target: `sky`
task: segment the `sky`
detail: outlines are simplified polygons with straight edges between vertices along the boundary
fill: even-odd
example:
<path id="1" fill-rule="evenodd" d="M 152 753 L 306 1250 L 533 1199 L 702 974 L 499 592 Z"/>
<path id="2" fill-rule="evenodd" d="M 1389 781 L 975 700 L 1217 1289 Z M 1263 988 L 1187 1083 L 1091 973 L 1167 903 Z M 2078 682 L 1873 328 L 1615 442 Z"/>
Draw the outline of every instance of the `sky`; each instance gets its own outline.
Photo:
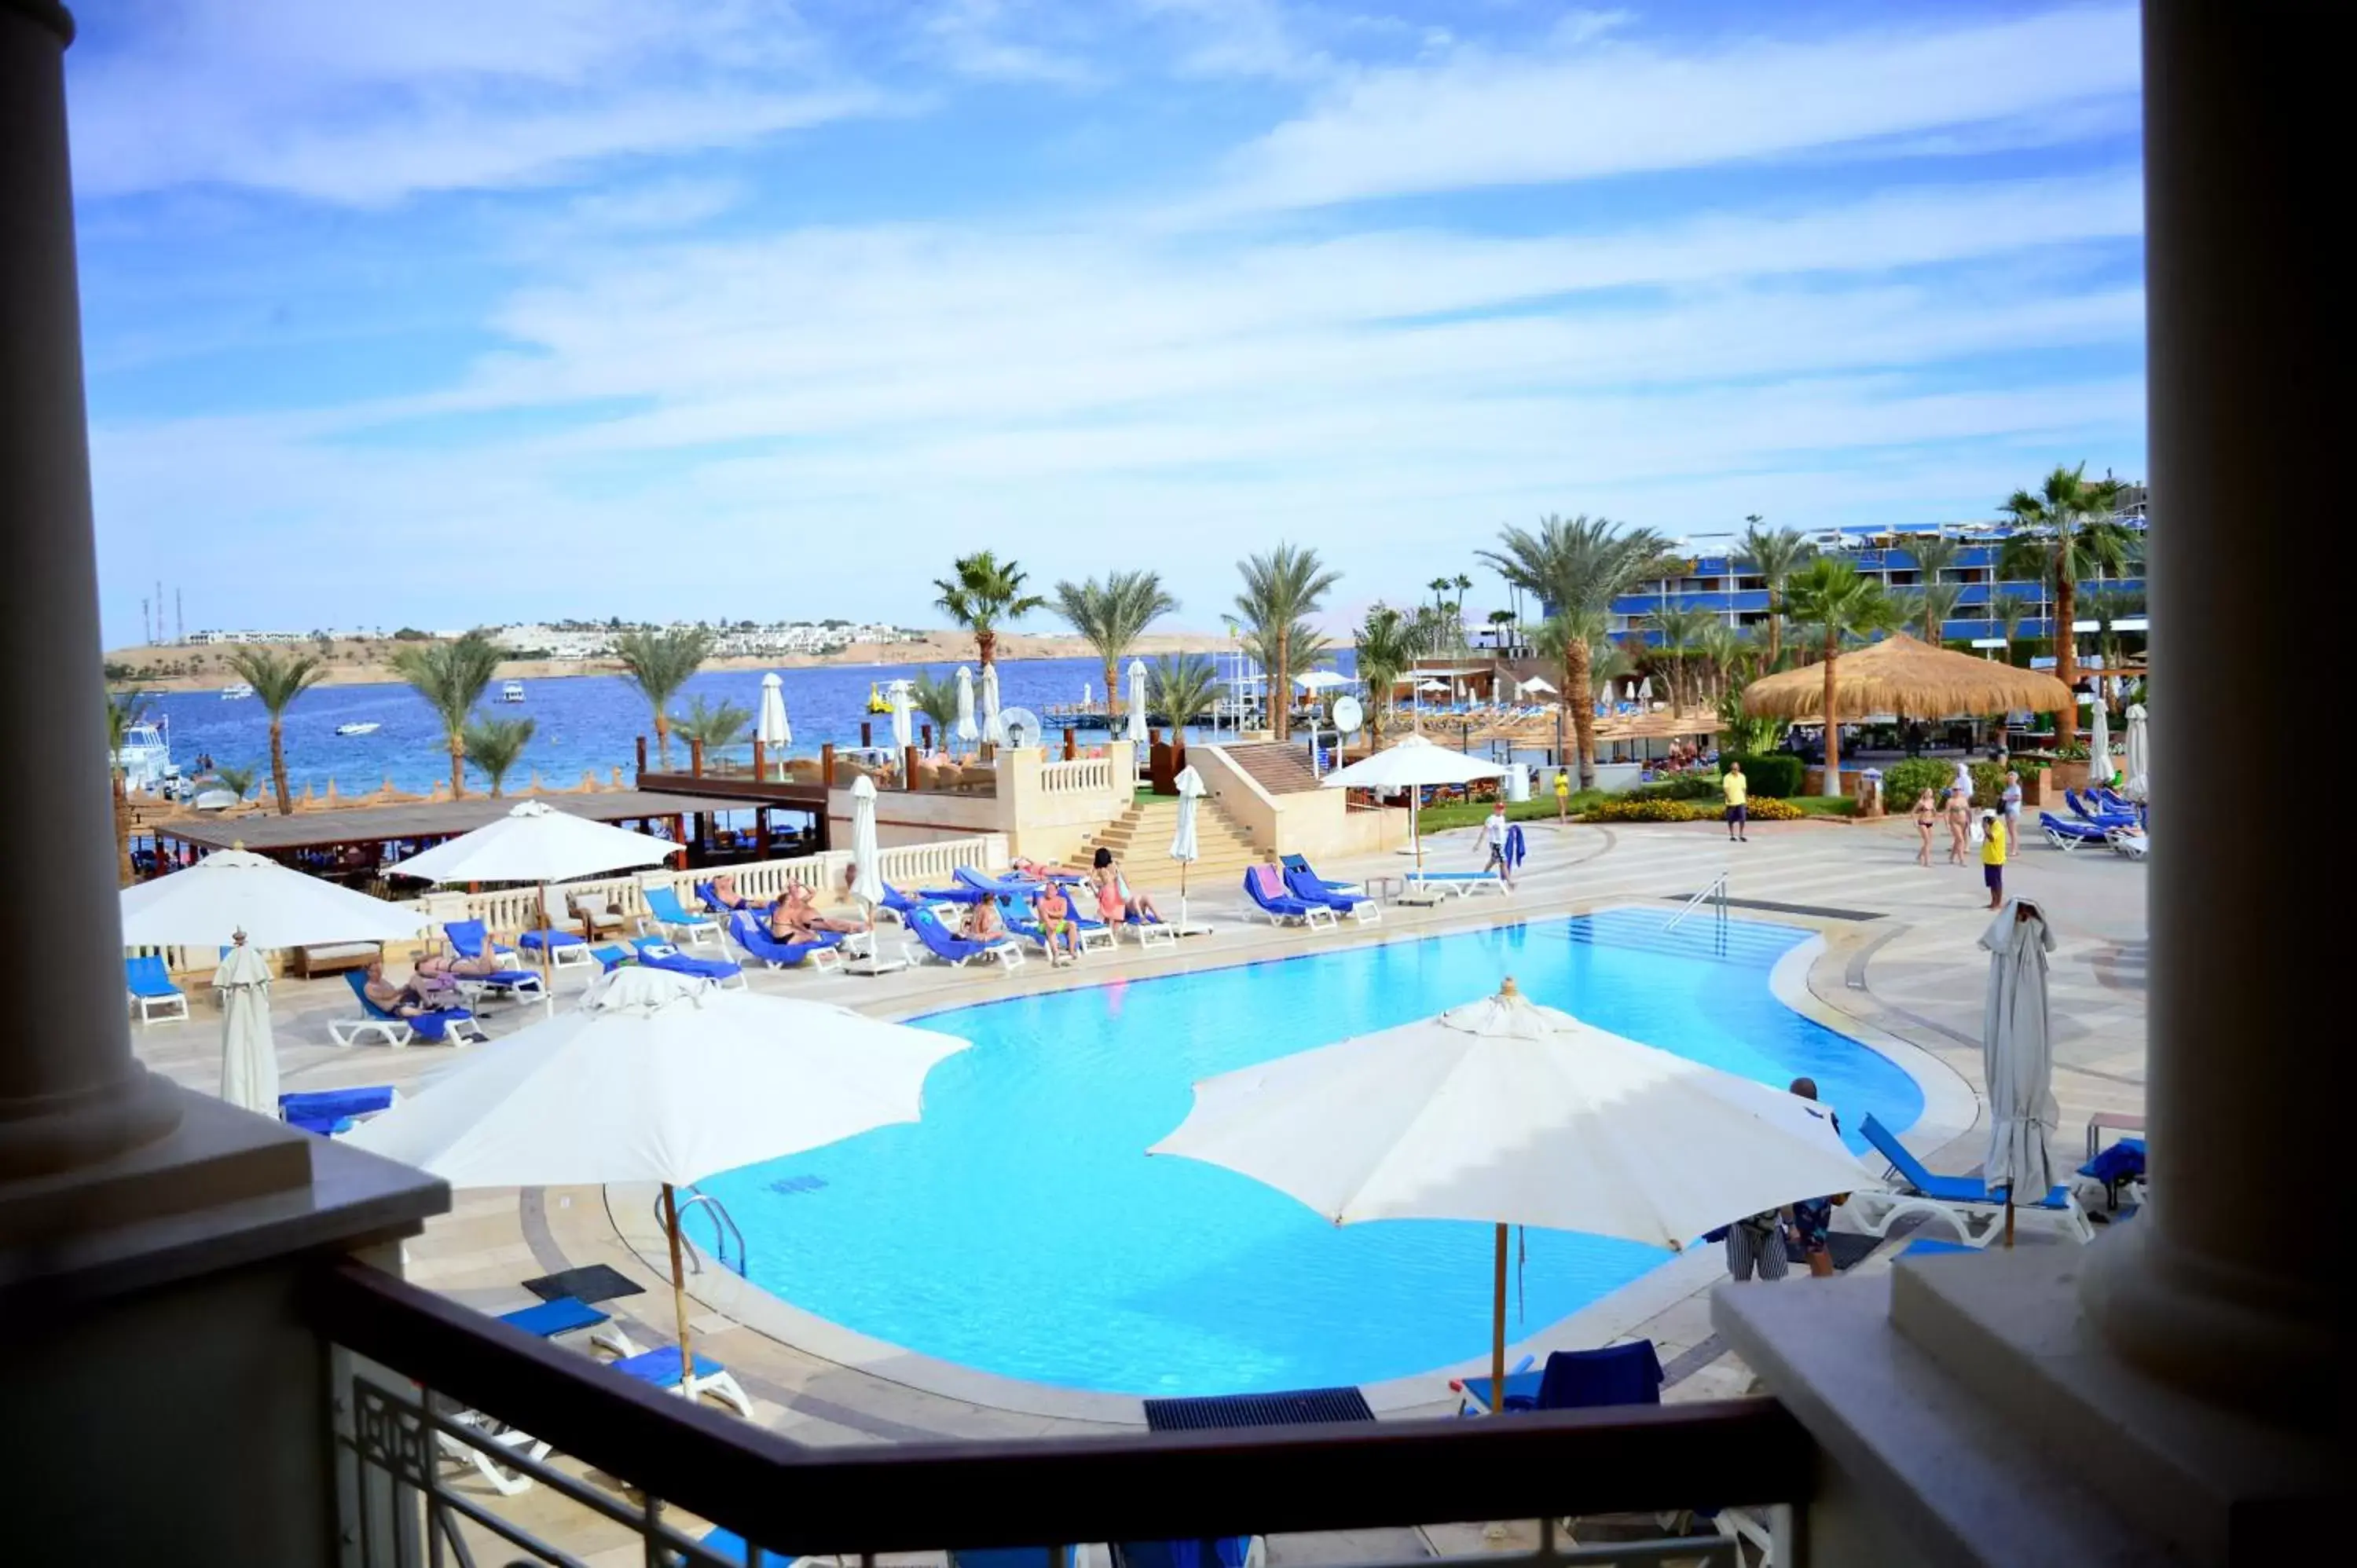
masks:
<path id="1" fill-rule="evenodd" d="M 2137 34 L 2133 5 L 1687 3 L 1599 11 L 1513 0 L 1321 5 L 1255 0 L 443 0 L 333 7 L 305 0 L 82 0 L 68 69 L 103 608 L 110 646 L 134 640 L 156 579 L 199 628 L 452 627 L 558 617 L 940 621 L 931 580 L 980 547 L 1019 560 L 1035 584 L 1151 567 L 1182 603 L 1167 626 L 1211 629 L 1232 605 L 1237 559 L 1282 540 L 1314 547 L 1343 573 L 1330 620 L 1466 571 L 1474 620 L 1506 597 L 1473 557 L 1505 525 L 1584 511 L 1694 539 L 1767 521 L 1805 528 L 1978 518 L 2059 462 L 2141 478 L 2145 454 Z"/>

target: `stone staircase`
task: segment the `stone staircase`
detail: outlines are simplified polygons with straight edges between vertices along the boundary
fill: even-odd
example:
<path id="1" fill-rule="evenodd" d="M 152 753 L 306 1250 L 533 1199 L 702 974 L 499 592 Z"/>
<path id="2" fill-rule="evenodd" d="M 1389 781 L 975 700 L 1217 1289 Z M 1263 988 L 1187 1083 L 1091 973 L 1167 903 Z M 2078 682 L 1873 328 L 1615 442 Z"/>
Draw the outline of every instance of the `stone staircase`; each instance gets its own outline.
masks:
<path id="1" fill-rule="evenodd" d="M 1167 854 L 1177 828 L 1178 800 L 1174 798 L 1155 798 L 1139 801 L 1085 843 L 1079 853 L 1078 862 L 1085 865 L 1097 847 L 1110 848 L 1134 884 L 1157 891 L 1177 887 L 1178 866 Z M 1189 888 L 1231 887 L 1239 882 L 1243 870 L 1262 858 L 1246 833 L 1235 824 L 1216 800 L 1205 796 L 1197 801 L 1196 831 L 1200 858 L 1188 868 Z"/>
<path id="2" fill-rule="evenodd" d="M 1248 743 L 1222 745 L 1220 749 L 1271 797 L 1315 790 L 1322 786 L 1317 774 L 1313 771 L 1304 745 L 1286 743 Z"/>

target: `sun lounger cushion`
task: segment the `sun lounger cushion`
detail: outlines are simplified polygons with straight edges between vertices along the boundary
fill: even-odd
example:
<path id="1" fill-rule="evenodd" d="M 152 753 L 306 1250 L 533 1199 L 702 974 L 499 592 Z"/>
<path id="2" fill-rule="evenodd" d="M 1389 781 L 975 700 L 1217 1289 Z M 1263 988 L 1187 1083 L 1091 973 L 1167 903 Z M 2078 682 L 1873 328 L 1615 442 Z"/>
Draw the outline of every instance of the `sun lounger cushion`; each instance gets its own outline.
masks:
<path id="1" fill-rule="evenodd" d="M 611 1321 L 609 1315 L 572 1297 L 560 1297 L 500 1315 L 500 1321 L 543 1338 L 552 1338 L 564 1334 L 588 1328 Z"/>
<path id="2" fill-rule="evenodd" d="M 178 997 L 182 993 L 171 982 L 163 957 L 156 953 L 125 959 L 126 983 L 132 994 L 145 998 Z"/>
<path id="3" fill-rule="evenodd" d="M 676 1346 L 663 1346 L 608 1364 L 612 1369 L 661 1389 L 674 1388 L 680 1381 L 681 1353 Z M 726 1370 L 722 1365 L 699 1354 L 693 1357 L 694 1375 L 698 1379 L 719 1375 Z"/>
<path id="4" fill-rule="evenodd" d="M 1555 1352 L 1547 1358 L 1535 1408 L 1545 1410 L 1586 1408 L 1637 1404 L 1658 1404 L 1664 1374 L 1652 1339 L 1593 1349 Z"/>

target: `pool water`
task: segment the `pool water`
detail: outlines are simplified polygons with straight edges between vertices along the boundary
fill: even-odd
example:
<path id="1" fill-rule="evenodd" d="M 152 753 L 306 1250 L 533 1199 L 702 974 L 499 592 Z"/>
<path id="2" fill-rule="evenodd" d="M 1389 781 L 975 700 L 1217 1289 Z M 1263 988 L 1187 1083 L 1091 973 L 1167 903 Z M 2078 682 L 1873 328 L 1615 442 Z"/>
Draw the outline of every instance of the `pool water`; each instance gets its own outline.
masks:
<path id="1" fill-rule="evenodd" d="M 1185 1120 L 1196 1079 L 1416 1019 L 1492 993 L 1508 973 L 1534 998 L 1616 1032 L 1779 1087 L 1811 1075 L 1856 1145 L 1865 1113 L 1903 1131 L 1923 1109 L 1914 1079 L 1883 1057 L 1791 1011 L 1770 993 L 1769 969 L 1808 932 L 1760 922 L 1693 920 L 1674 933 L 1659 910 L 1619 910 L 961 1007 L 920 1021 L 974 1043 L 931 1074 L 922 1121 L 705 1181 L 744 1230 L 752 1280 L 819 1317 L 923 1355 L 1042 1384 L 1154 1396 L 1240 1392 L 1379 1381 L 1469 1359 L 1487 1350 L 1493 1229 L 1464 1222 L 1397 1220 L 1336 1228 L 1284 1195 L 1235 1173 L 1143 1152 Z M 1560 1319 L 1668 1260 L 1667 1251 L 1592 1235 L 1530 1230 L 1508 1325 L 1516 1336 Z"/>

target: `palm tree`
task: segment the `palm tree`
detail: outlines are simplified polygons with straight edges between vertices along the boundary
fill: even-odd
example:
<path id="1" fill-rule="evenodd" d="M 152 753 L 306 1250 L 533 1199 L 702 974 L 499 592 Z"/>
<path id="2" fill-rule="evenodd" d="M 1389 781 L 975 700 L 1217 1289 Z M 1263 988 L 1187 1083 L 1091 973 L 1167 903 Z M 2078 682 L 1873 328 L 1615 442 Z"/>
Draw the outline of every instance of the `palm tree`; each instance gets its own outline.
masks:
<path id="1" fill-rule="evenodd" d="M 694 697 L 686 710 L 670 715 L 671 727 L 690 745 L 700 744 L 703 755 L 708 758 L 716 753 L 744 742 L 754 715 L 750 708 L 723 700 L 716 705 L 701 693 Z"/>
<path id="2" fill-rule="evenodd" d="M 1185 654 L 1157 657 L 1149 667 L 1146 683 L 1149 707 L 1178 736 L 1211 714 L 1217 695 L 1217 676 L 1213 660 L 1201 655 Z"/>
<path id="3" fill-rule="evenodd" d="M 442 721 L 450 761 L 450 780 L 454 797 L 464 795 L 465 730 L 473 709 L 495 675 L 500 662 L 500 650 L 479 632 L 471 631 L 456 640 L 405 644 L 394 650 L 390 661 L 392 670 L 423 696 Z"/>
<path id="4" fill-rule="evenodd" d="M 1764 667 L 1771 671 L 1781 666 L 1783 585 L 1794 571 L 1815 554 L 1815 548 L 1798 529 L 1764 529 L 1756 513 L 1747 519 L 1750 525 L 1738 543 L 1739 559 L 1749 562 L 1764 582 L 1769 599 L 1768 639 Z"/>
<path id="5" fill-rule="evenodd" d="M 1667 547 L 1663 538 L 1650 529 L 1618 531 L 1612 522 L 1582 515 L 1567 520 L 1553 516 L 1543 519 L 1536 532 L 1512 527 L 1501 531 L 1498 550 L 1478 552 L 1480 558 L 1508 583 L 1536 594 L 1551 615 L 1568 618 L 1580 627 L 1599 633 L 1613 599 L 1647 577 L 1657 575 Z M 1580 787 L 1593 788 L 1595 780 L 1593 703 L 1571 700 Z M 1566 696 L 1592 692 L 1587 635 L 1565 642 Z"/>
<path id="6" fill-rule="evenodd" d="M 1916 591 L 1915 607 L 1924 641 L 1935 647 L 1943 645 L 1945 623 L 1954 617 L 1964 587 L 1956 583 L 1927 583 Z"/>
<path id="7" fill-rule="evenodd" d="M 466 758 L 486 775 L 491 798 L 502 797 L 505 778 L 513 769 L 535 731 L 536 722 L 529 717 L 508 720 L 493 718 L 471 719 L 461 731 Z"/>
<path id="8" fill-rule="evenodd" d="M 913 711 L 931 722 L 936 735 L 946 747 L 955 724 L 957 710 L 957 686 L 953 676 L 936 676 L 927 671 L 918 670 L 909 678 L 910 703 Z"/>
<path id="9" fill-rule="evenodd" d="M 152 709 L 136 693 L 107 693 L 106 711 L 109 757 L 118 865 L 118 886 L 128 886 L 134 878 L 129 849 L 130 821 L 125 772 L 120 757 L 128 730 L 150 720 Z"/>
<path id="10" fill-rule="evenodd" d="M 1303 618 L 1317 612 L 1341 574 L 1326 568 L 1314 550 L 1280 542 L 1268 553 L 1250 557 L 1238 564 L 1245 588 L 1234 600 L 1254 655 L 1268 673 L 1275 738 L 1282 741 L 1289 736 L 1292 682 L 1327 646 Z"/>
<path id="11" fill-rule="evenodd" d="M 1513 610 L 1501 608 L 1491 612 L 1487 618 L 1491 629 L 1493 646 L 1501 652 L 1507 647 L 1506 637 L 1508 628 L 1513 626 L 1516 618 Z"/>
<path id="12" fill-rule="evenodd" d="M 2008 592 L 1995 594 L 1988 602 L 1989 618 L 1996 622 L 2004 639 L 2006 662 L 2012 664 L 2014 657 L 2014 643 L 2020 626 L 2029 614 L 2030 603 L 2021 596 Z"/>
<path id="13" fill-rule="evenodd" d="M 1692 608 L 1667 608 L 1656 611 L 1651 618 L 1659 635 L 1659 652 L 1666 662 L 1674 712 L 1684 712 L 1690 685 L 1686 662 L 1712 625 L 1719 624 L 1712 612 Z"/>
<path id="14" fill-rule="evenodd" d="M 1839 796 L 1839 725 L 1835 700 L 1837 660 L 1844 639 L 1890 625 L 1894 608 L 1880 583 L 1862 575 L 1849 561 L 1820 556 L 1787 582 L 1786 596 L 1795 623 L 1817 628 L 1822 637 L 1824 739 L 1824 796 Z"/>
<path id="15" fill-rule="evenodd" d="M 1109 573 L 1103 581 L 1058 582 L 1054 588 L 1055 610 L 1100 654 L 1110 715 L 1118 714 L 1121 698 L 1120 666 L 1138 637 L 1154 619 L 1178 609 L 1178 601 L 1161 587 L 1157 574 L 1148 571 Z"/>
<path id="16" fill-rule="evenodd" d="M 1397 681 L 1402 672 L 1411 670 L 1425 649 L 1421 630 L 1415 619 L 1379 601 L 1371 607 L 1353 638 L 1358 675 L 1366 692 L 1374 736 L 1380 739 L 1383 722 L 1394 704 Z"/>
<path id="17" fill-rule="evenodd" d="M 639 690 L 650 706 L 661 768 L 667 771 L 671 722 L 664 712 L 670 703 L 711 654 L 716 636 L 705 628 L 681 626 L 662 630 L 636 629 L 622 633 L 612 640 L 613 655 L 622 663 L 625 678 Z"/>
<path id="18" fill-rule="evenodd" d="M 936 606 L 974 636 L 979 664 L 986 667 L 995 663 L 998 622 L 1019 618 L 1047 606 L 1046 598 L 1021 591 L 1028 575 L 1016 562 L 999 563 L 988 550 L 955 559 L 951 578 L 935 580 L 934 585 L 942 591 Z"/>
<path id="19" fill-rule="evenodd" d="M 2074 468 L 2055 467 L 2036 493 L 2018 489 L 2001 505 L 2016 526 L 1999 552 L 1998 576 L 2011 580 L 2037 580 L 2049 585 L 2055 608 L 2053 644 L 2057 678 L 2075 691 L 2076 656 L 2073 631 L 2079 580 L 2100 570 L 2123 571 L 2131 553 L 2128 532 L 2113 520 L 2120 485 L 2114 479 L 2087 480 L 2084 462 Z M 2057 714 L 2058 743 L 2066 746 L 2076 743 L 2077 714 L 2072 711 Z"/>
<path id="20" fill-rule="evenodd" d="M 276 648 L 238 648 L 228 656 L 230 668 L 253 689 L 255 697 L 268 714 L 271 775 L 279 815 L 292 814 L 293 806 L 284 755 L 283 721 L 285 710 L 295 699 L 324 679 L 328 672 L 325 663 L 316 656 L 298 656 Z"/>
<path id="21" fill-rule="evenodd" d="M 230 789 L 242 803 L 253 789 L 260 769 L 253 766 L 232 766 L 215 768 L 211 777 L 222 788 Z"/>
<path id="22" fill-rule="evenodd" d="M 1955 568 L 1963 552 L 1962 542 L 1941 533 L 1906 536 L 1906 550 L 1918 567 L 1920 586 L 1932 586 L 1943 581 L 1945 574 Z"/>
<path id="23" fill-rule="evenodd" d="M 1711 618 L 1711 623 L 1697 640 L 1697 648 L 1711 674 L 1711 701 L 1719 703 L 1736 684 L 1753 647 L 1749 639 L 1740 630 Z"/>

